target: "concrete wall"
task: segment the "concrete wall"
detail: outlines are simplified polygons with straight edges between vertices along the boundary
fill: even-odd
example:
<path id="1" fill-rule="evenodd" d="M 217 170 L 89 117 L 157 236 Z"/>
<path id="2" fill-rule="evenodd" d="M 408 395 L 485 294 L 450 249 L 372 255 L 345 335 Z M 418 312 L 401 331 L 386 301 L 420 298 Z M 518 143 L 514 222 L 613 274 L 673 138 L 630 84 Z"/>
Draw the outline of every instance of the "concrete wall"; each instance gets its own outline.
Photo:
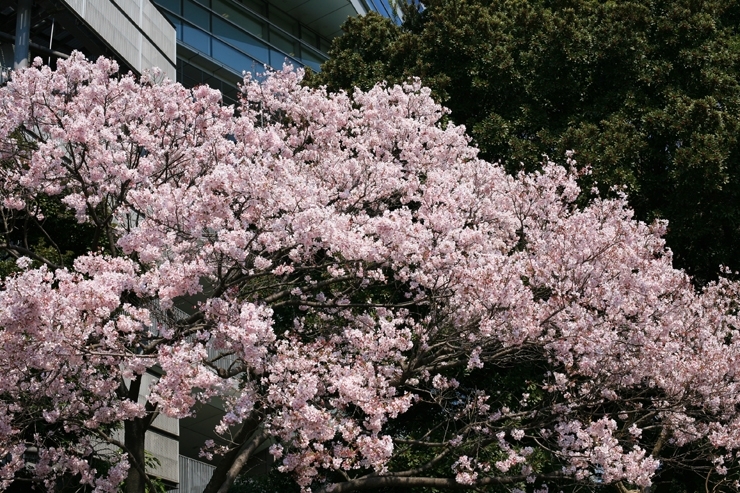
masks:
<path id="1" fill-rule="evenodd" d="M 157 66 L 172 80 L 176 80 L 176 30 L 149 0 L 61 0 L 71 8 L 121 56 L 139 72 Z"/>

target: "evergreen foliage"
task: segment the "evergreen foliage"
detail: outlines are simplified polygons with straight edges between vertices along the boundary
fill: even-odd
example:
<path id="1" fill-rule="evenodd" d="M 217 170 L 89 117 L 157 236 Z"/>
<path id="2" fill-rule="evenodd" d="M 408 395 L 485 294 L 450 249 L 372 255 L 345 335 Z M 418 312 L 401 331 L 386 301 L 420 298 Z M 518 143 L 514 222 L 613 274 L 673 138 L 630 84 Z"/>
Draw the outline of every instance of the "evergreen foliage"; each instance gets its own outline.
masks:
<path id="1" fill-rule="evenodd" d="M 699 285 L 716 277 L 720 264 L 740 269 L 740 158 L 738 140 L 740 125 L 740 37 L 740 2 L 733 0 L 613 0 L 428 0 L 422 8 L 407 6 L 401 27 L 377 15 L 348 19 L 343 36 L 335 40 L 329 61 L 309 79 L 312 85 L 326 85 L 329 90 L 368 88 L 383 79 L 393 84 L 413 76 L 421 78 L 441 103 L 450 108 L 453 122 L 466 125 L 484 159 L 503 162 L 511 173 L 539 162 L 543 153 L 560 160 L 567 149 L 575 149 L 580 164 L 592 166 L 592 178 L 604 192 L 613 187 L 625 187 L 639 219 L 665 218 L 670 222 L 667 241 L 675 254 L 675 264 L 693 274 Z"/>

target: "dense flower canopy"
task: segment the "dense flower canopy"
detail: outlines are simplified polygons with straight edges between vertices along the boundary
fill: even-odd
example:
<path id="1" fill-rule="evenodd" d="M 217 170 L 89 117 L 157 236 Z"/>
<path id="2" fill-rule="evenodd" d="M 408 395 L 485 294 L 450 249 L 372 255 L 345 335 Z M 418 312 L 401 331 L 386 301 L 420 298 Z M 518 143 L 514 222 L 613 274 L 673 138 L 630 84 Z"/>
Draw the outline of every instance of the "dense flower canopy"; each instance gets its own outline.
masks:
<path id="1" fill-rule="evenodd" d="M 116 64 L 102 58 L 92 64 L 77 54 L 54 70 L 38 65 L 16 74 L 0 92 L 0 160 L 4 255 L 17 261 L 0 286 L 0 433 L 0 484 L 23 478 L 53 483 L 66 474 L 109 492 L 144 462 L 134 449 L 134 428 L 125 427 L 126 440 L 116 439 L 118 423 L 141 422 L 147 427 L 159 412 L 172 417 L 192 416 L 198 403 L 220 396 L 227 409 L 216 431 L 229 439 L 222 444 L 204 444 L 204 454 L 224 457 L 208 491 L 225 491 L 256 448 L 269 445 L 277 469 L 290 474 L 308 491 L 345 491 L 383 486 L 482 487 L 501 483 L 518 488 L 563 482 L 650 484 L 661 471 L 694 460 L 719 482 L 733 469 L 740 442 L 736 284 L 723 280 L 695 293 L 686 275 L 674 269 L 661 237 L 666 225 L 636 222 L 624 199 L 595 198 L 580 206 L 576 173 L 548 163 L 536 174 L 507 175 L 500 165 L 480 160 L 461 127 L 441 124 L 445 112 L 418 83 L 333 94 L 300 86 L 301 72 L 285 69 L 258 81 L 245 77 L 240 111 L 221 105 L 219 93 L 204 86 L 190 90 L 152 75 L 114 77 Z M 52 205 L 89 235 L 84 251 L 54 254 Z M 141 376 L 148 368 L 160 372 L 144 403 L 137 400 Z M 29 469 L 23 456 L 31 444 L 38 449 L 38 462 Z M 105 473 L 93 468 L 93 459 L 104 457 L 110 466 Z M 187 317 L 175 317 L 174 306 L 190 303 Z"/>

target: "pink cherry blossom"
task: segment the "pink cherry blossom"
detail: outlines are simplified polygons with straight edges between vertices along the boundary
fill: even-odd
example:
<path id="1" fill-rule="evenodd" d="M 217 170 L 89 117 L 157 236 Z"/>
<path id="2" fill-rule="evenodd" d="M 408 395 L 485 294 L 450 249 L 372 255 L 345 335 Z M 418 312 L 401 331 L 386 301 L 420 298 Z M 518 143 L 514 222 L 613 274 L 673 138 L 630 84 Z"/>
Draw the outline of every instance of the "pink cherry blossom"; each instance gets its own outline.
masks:
<path id="1" fill-rule="evenodd" d="M 444 120 L 447 113 L 418 81 L 335 94 L 300 86 L 302 72 L 288 68 L 258 80 L 245 77 L 239 111 L 223 105 L 219 93 L 204 86 L 188 89 L 152 74 L 115 76 L 116 64 L 103 58 L 91 63 L 77 53 L 54 70 L 39 64 L 18 73 L 0 91 L 0 188 L 3 256 L 18 260 L 0 284 L 0 470 L 0 488 L 27 473 L 42 486 L 66 474 L 100 491 L 114 492 L 124 478 L 129 492 L 144 489 L 143 433 L 159 413 L 179 418 L 196 414 L 199 404 L 219 397 L 226 410 L 215 430 L 224 441 L 203 444 L 203 454 L 222 462 L 206 492 L 225 491 L 256 450 L 269 449 L 277 470 L 291 474 L 305 491 L 351 491 L 376 487 L 480 488 L 492 483 L 530 484 L 542 492 L 564 480 L 649 486 L 670 460 L 703 453 L 706 477 L 719 477 L 737 469 L 736 454 L 740 449 L 740 342 L 737 337 L 739 284 L 725 278 L 697 293 L 684 273 L 674 269 L 663 239 L 666 224 L 637 222 L 623 197 L 578 201 L 580 173 L 570 154 L 567 169 L 546 161 L 539 172 L 509 177 L 498 164 L 481 161 L 462 128 Z M 89 251 L 77 252 L 73 262 L 45 256 L 28 237 L 55 243 L 51 202 L 71 215 L 91 234 Z M 39 450 L 37 466 L 29 474 L 22 456 L 30 446 Z M 430 457 L 425 464 L 404 470 L 403 456 Z M 103 475 L 91 465 L 97 455 L 113 466 Z M 150 388 L 141 389 L 144 372 L 158 373 Z M 124 441 L 111 431 L 122 422 Z M 538 450 L 550 457 L 545 469 Z"/>

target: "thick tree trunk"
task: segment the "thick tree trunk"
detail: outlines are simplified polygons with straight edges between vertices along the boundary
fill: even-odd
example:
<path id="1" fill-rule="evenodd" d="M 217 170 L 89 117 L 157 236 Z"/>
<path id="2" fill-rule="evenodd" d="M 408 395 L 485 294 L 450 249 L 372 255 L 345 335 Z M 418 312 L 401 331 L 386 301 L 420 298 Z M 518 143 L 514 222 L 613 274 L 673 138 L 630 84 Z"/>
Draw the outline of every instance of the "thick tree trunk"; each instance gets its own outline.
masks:
<path id="1" fill-rule="evenodd" d="M 267 438 L 268 435 L 261 429 L 257 434 L 250 439 L 247 444 L 239 453 L 233 461 L 226 474 L 217 493 L 227 493 L 235 481 L 237 477 L 258 448 L 262 445 Z"/>
<path id="2" fill-rule="evenodd" d="M 148 401 L 146 407 L 147 415 L 141 418 L 124 421 L 124 446 L 127 453 L 130 466 L 125 484 L 125 493 L 145 493 L 147 484 L 151 485 L 146 473 L 145 454 L 145 435 L 155 415 L 154 408 Z M 126 386 L 122 380 L 119 390 L 121 397 L 135 402 L 138 400 L 142 382 L 142 375 L 138 375 Z"/>
<path id="3" fill-rule="evenodd" d="M 252 418 L 245 422 L 234 437 L 233 442 L 229 450 L 222 458 L 214 471 L 210 480 L 203 493 L 217 493 L 228 490 L 231 485 L 243 466 L 257 447 L 261 437 L 260 433 L 254 436 L 258 429 L 260 423 L 258 419 Z"/>
<path id="4" fill-rule="evenodd" d="M 145 422 L 146 418 L 136 418 L 124 423 L 125 439 L 124 443 L 128 453 L 130 466 L 125 484 L 125 493 L 145 493 L 147 481 L 145 470 L 145 438 L 146 426 Z"/>

